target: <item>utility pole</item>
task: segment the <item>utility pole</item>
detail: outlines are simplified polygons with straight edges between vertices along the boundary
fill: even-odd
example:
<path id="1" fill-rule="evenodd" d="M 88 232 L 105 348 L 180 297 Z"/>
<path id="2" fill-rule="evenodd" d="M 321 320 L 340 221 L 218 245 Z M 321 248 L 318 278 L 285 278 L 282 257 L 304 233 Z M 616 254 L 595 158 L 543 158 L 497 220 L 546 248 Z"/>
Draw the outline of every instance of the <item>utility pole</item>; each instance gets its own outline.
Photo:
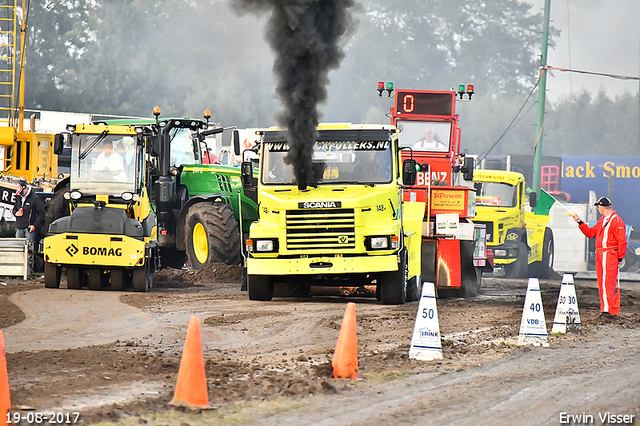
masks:
<path id="1" fill-rule="evenodd" d="M 548 37 L 549 33 L 550 11 L 550 0 L 545 0 L 544 17 L 540 74 L 538 92 L 537 126 L 533 168 L 533 175 L 532 190 L 539 194 L 541 186 L 541 171 L 544 123 L 546 87 L 547 65 Z"/>

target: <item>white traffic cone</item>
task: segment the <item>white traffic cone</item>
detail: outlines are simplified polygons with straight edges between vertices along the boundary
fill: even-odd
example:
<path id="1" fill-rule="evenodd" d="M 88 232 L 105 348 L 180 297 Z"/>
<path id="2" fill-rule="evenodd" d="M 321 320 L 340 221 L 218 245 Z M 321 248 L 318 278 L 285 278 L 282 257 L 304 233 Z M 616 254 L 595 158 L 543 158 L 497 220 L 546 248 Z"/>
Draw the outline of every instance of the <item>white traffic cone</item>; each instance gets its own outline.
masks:
<path id="1" fill-rule="evenodd" d="M 539 283 L 538 278 L 529 278 L 518 339 L 518 345 L 524 345 L 531 344 L 535 346 L 541 346 L 548 347 L 548 337 Z"/>
<path id="2" fill-rule="evenodd" d="M 568 328 L 570 330 L 579 328 L 581 324 L 576 294 L 573 277 L 571 274 L 564 274 L 563 277 L 559 295 L 551 333 L 566 333 Z"/>
<path id="3" fill-rule="evenodd" d="M 434 284 L 429 282 L 424 282 L 422 290 L 422 294 L 419 303 L 409 354 L 410 359 L 422 360 L 425 361 L 443 358 L 439 325 Z"/>

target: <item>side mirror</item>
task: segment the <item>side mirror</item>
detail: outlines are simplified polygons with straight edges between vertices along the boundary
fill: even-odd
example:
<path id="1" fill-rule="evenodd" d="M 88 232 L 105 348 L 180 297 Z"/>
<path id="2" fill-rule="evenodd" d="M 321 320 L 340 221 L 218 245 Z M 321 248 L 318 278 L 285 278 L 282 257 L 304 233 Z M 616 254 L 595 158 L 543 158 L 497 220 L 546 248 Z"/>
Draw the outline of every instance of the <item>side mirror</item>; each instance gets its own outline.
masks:
<path id="1" fill-rule="evenodd" d="M 243 189 L 250 190 L 257 186 L 257 179 L 253 177 L 253 166 L 252 162 L 248 161 L 243 161 L 241 164 L 241 178 Z"/>
<path id="2" fill-rule="evenodd" d="M 529 195 L 529 204 L 531 208 L 535 208 L 535 207 L 537 203 L 537 193 L 535 192 L 530 192 Z"/>
<path id="3" fill-rule="evenodd" d="M 232 133 L 233 137 L 233 143 L 234 151 L 235 155 L 239 155 L 241 154 L 240 147 L 240 136 L 239 132 L 236 128 Z"/>
<path id="4" fill-rule="evenodd" d="M 412 159 L 406 159 L 403 163 L 403 168 L 402 181 L 403 185 L 407 186 L 411 186 L 415 185 L 417 173 L 416 169 L 417 161 Z"/>
<path id="5" fill-rule="evenodd" d="M 159 157 L 161 153 L 162 149 L 162 145 L 163 137 L 162 133 L 160 133 L 150 138 L 149 143 L 150 141 L 149 148 L 150 152 L 149 152 L 151 156 L 155 157 Z"/>
<path id="6" fill-rule="evenodd" d="M 54 139 L 53 150 L 54 154 L 58 155 L 62 154 L 65 143 L 64 142 L 70 137 L 70 133 L 57 133 L 59 134 L 55 134 Z"/>
<path id="7" fill-rule="evenodd" d="M 472 181 L 473 179 L 475 165 L 475 161 L 474 158 L 470 157 L 465 157 L 463 165 L 461 171 L 463 174 L 463 179 L 466 181 Z"/>

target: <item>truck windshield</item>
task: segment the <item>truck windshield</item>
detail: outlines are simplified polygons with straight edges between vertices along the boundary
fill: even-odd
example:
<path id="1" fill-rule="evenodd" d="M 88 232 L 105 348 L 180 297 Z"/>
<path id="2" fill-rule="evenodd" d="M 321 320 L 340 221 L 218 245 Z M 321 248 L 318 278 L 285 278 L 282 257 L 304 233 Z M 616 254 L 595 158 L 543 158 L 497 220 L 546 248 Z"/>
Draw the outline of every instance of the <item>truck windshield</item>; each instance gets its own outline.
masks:
<path id="1" fill-rule="evenodd" d="M 376 184 L 391 183 L 393 172 L 391 157 L 391 143 L 387 141 L 320 141 L 315 143 L 312 161 L 313 175 L 312 184 Z M 284 159 L 289 150 L 289 146 L 283 142 L 263 143 L 262 168 L 261 180 L 263 184 L 275 184 L 294 185 L 295 181 L 292 164 L 285 164 Z"/>
<path id="2" fill-rule="evenodd" d="M 517 198 L 517 187 L 506 183 L 480 182 L 475 182 L 476 194 L 476 206 L 487 206 L 514 207 L 518 205 Z"/>
<path id="3" fill-rule="evenodd" d="M 410 147 L 414 150 L 418 151 L 441 152 L 450 152 L 451 128 L 451 123 L 449 122 L 398 120 L 396 125 L 401 131 L 398 136 L 400 147 Z"/>
<path id="4" fill-rule="evenodd" d="M 170 159 L 172 167 L 173 166 L 192 164 L 199 164 L 200 160 L 199 149 L 194 149 L 194 146 L 198 148 L 198 144 L 194 145 L 194 141 L 191 130 L 187 128 L 175 128 L 170 131 L 170 135 L 171 143 L 170 141 L 171 153 Z"/>
<path id="5" fill-rule="evenodd" d="M 71 189 L 90 194 L 118 194 L 135 191 L 136 186 L 136 175 L 135 171 L 136 155 L 136 146 L 133 135 L 109 134 L 77 134 L 73 136 L 72 144 L 70 177 L 71 181 Z M 95 145 L 95 149 L 87 150 L 90 145 Z"/>

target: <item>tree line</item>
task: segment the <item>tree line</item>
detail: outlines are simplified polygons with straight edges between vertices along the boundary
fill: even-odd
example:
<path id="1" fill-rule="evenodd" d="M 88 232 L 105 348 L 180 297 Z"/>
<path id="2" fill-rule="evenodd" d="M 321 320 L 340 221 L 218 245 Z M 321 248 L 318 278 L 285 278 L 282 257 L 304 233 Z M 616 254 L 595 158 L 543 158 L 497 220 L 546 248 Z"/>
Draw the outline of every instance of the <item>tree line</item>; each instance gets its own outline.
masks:
<path id="1" fill-rule="evenodd" d="M 214 120 L 226 126 L 263 127 L 275 124 L 274 117 L 281 105 L 274 95 L 273 54 L 265 41 L 265 17 L 238 14 L 233 7 L 234 0 L 196 2 L 189 0 L 30 0 L 27 38 L 25 104 L 27 108 L 103 114 L 150 116 L 153 106 L 161 106 L 164 116 L 200 116 L 204 109 L 211 109 Z M 535 94 L 525 103 L 538 77 L 542 22 L 541 12 L 533 12 L 530 4 L 520 0 L 498 0 L 491 2 L 472 0 L 361 0 L 357 13 L 358 29 L 342 42 L 346 56 L 338 70 L 329 73 L 328 100 L 322 107 L 323 121 L 386 123 L 391 100 L 377 95 L 377 81 L 393 81 L 396 88 L 447 90 L 460 84 L 474 84 L 477 92 L 471 102 L 457 105 L 463 131 L 463 147 L 470 153 L 479 154 L 488 150 L 501 136 L 524 104 L 523 111 L 490 154 L 533 153 L 535 134 Z M 584 91 L 573 97 L 547 104 L 544 133 L 544 155 L 639 155 L 638 93 L 614 97 Z M 560 33 L 552 28 L 550 46 Z"/>

